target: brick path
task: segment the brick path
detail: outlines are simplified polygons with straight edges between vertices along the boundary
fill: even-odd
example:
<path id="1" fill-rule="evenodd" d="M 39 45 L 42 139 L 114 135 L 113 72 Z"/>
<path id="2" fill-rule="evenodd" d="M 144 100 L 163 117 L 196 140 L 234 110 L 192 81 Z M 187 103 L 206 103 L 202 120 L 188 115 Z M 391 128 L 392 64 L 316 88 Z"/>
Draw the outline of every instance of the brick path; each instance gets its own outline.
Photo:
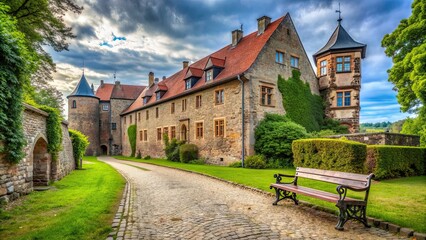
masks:
<path id="1" fill-rule="evenodd" d="M 130 198 L 128 212 L 124 211 L 124 217 L 118 229 L 118 239 L 295 239 L 394 239 L 399 237 L 378 228 L 367 229 L 357 222 L 348 222 L 345 226 L 345 231 L 337 231 L 333 228 L 337 222 L 337 216 L 306 207 L 296 206 L 289 202 L 282 202 L 277 206 L 272 206 L 273 197 L 261 194 L 234 186 L 223 182 L 199 175 L 152 165 L 117 160 L 107 157 L 98 158 L 108 163 L 125 175 L 130 184 Z"/>

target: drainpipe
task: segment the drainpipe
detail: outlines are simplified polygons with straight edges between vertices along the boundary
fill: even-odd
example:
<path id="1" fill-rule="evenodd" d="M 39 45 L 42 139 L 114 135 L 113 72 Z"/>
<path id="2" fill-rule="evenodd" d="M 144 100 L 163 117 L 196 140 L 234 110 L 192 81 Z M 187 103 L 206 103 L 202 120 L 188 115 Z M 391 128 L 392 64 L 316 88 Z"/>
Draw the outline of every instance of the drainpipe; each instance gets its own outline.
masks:
<path id="1" fill-rule="evenodd" d="M 242 114 L 241 112 L 242 124 L 242 130 L 241 134 L 242 140 L 241 138 L 242 146 L 242 150 L 241 148 L 242 154 L 242 166 L 244 169 L 245 151 L 245 136 L 244 132 L 245 128 L 244 111 L 245 107 L 244 109 L 244 82 L 245 81 L 241 80 L 240 75 L 237 75 L 237 79 L 240 81 L 241 85 L 241 89 L 242 93 L 241 102 Z"/>

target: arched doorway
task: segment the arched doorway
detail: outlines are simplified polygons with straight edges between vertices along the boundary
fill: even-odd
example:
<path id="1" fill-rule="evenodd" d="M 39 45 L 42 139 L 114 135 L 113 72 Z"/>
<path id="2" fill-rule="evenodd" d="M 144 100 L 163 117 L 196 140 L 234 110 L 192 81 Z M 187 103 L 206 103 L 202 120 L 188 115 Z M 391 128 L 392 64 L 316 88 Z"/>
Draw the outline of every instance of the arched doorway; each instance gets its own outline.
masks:
<path id="1" fill-rule="evenodd" d="M 101 155 L 108 155 L 108 147 L 105 145 L 101 145 Z"/>
<path id="2" fill-rule="evenodd" d="M 181 135 L 180 133 L 181 137 L 182 142 L 183 141 L 187 141 L 187 128 L 185 124 L 182 124 L 181 129 Z"/>
<path id="3" fill-rule="evenodd" d="M 33 185 L 36 186 L 47 186 L 49 183 L 51 172 L 51 160 L 50 155 L 47 150 L 47 144 L 46 140 L 42 137 L 40 137 L 37 141 L 34 146 L 33 153 Z"/>

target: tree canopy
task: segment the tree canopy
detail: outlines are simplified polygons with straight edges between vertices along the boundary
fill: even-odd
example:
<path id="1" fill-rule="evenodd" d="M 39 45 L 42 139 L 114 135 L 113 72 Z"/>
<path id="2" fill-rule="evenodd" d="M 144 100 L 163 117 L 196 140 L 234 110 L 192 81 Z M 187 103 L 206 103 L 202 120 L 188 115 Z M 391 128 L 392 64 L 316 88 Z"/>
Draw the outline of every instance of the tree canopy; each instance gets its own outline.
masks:
<path id="1" fill-rule="evenodd" d="M 403 19 L 395 30 L 390 34 L 386 34 L 382 41 L 382 47 L 385 47 L 385 52 L 387 56 L 392 57 L 393 63 L 392 68 L 388 70 L 389 80 L 395 85 L 394 89 L 399 92 L 397 96 L 403 112 L 418 112 L 426 106 L 426 1 L 422 0 L 414 0 L 412 4 L 412 15 L 407 19 Z"/>

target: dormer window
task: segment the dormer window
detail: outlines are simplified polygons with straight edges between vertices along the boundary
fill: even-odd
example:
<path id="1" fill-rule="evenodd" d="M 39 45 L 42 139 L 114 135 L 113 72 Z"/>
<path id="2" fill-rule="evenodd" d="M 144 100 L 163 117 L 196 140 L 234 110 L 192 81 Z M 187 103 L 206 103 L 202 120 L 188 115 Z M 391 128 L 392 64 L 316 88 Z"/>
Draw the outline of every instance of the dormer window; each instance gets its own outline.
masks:
<path id="1" fill-rule="evenodd" d="M 161 94 L 162 93 L 158 92 L 156 94 L 156 99 L 157 101 L 161 99 Z"/>
<path id="2" fill-rule="evenodd" d="M 211 69 L 207 71 L 206 74 L 206 81 L 208 82 L 213 80 L 213 69 Z"/>
<path id="3" fill-rule="evenodd" d="M 187 90 L 191 88 L 191 79 L 189 79 L 185 81 L 185 89 Z"/>
<path id="4" fill-rule="evenodd" d="M 144 97 L 143 100 L 143 104 L 146 105 L 148 103 L 149 99 L 149 97 Z"/>

